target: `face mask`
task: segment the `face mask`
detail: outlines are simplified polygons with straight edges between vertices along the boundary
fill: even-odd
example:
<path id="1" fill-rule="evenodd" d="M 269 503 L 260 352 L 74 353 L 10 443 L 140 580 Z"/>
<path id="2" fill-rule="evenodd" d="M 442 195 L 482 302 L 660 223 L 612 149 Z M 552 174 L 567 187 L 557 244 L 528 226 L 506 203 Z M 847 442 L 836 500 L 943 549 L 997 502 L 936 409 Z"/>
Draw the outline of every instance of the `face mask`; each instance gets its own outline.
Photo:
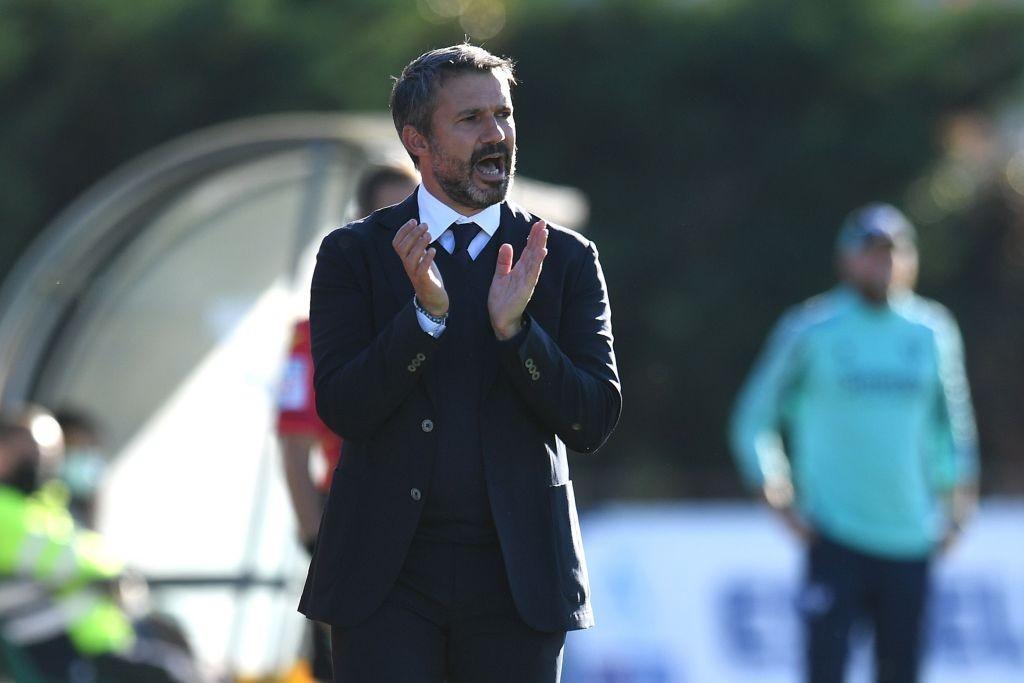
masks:
<path id="1" fill-rule="evenodd" d="M 60 477 L 74 498 L 88 498 L 93 496 L 98 489 L 106 466 L 106 460 L 102 453 L 96 448 L 70 448 L 65 454 L 60 473 Z"/>

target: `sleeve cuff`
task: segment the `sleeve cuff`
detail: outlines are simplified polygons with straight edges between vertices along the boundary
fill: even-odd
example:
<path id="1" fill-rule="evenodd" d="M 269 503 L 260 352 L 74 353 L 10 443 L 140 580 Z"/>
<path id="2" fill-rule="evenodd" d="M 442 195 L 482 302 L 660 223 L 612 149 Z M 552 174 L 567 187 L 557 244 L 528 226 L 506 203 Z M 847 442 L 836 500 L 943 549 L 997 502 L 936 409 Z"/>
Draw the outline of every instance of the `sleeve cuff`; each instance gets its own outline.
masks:
<path id="1" fill-rule="evenodd" d="M 435 338 L 439 338 L 446 328 L 446 323 L 436 323 L 421 312 L 417 310 L 416 313 L 417 318 L 420 328 L 425 332 Z"/>
<path id="2" fill-rule="evenodd" d="M 498 343 L 501 347 L 515 349 L 519 349 L 523 344 L 528 334 L 532 324 L 531 319 L 528 315 L 524 314 L 523 319 L 523 323 L 520 330 L 512 337 L 506 340 L 498 340 Z"/>

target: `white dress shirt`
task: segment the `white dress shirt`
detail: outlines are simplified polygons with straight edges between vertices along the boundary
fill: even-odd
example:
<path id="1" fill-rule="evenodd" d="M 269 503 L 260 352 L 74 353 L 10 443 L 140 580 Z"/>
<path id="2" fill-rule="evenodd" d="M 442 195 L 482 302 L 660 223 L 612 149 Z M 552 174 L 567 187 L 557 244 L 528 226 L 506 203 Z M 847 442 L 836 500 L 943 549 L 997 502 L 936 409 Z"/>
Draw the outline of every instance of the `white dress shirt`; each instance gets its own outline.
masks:
<path id="1" fill-rule="evenodd" d="M 420 185 L 417 191 L 417 198 L 420 223 L 426 223 L 432 243 L 436 241 L 445 250 L 452 254 L 455 246 L 455 237 L 450 227 L 453 223 L 476 223 L 481 229 L 467 247 L 470 258 L 475 259 L 480 254 L 499 227 L 501 211 L 500 204 L 493 204 L 472 216 L 464 216 L 434 197 L 424 186 Z M 445 329 L 445 323 L 435 323 L 417 310 L 418 320 L 422 330 L 438 338 Z"/>

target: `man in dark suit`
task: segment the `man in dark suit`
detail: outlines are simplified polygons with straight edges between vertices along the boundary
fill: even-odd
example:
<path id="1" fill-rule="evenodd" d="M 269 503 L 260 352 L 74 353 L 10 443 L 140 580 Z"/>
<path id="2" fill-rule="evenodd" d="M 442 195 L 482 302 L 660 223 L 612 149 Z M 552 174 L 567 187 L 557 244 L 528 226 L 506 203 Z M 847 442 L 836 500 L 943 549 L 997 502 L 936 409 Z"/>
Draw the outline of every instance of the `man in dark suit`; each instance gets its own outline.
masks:
<path id="1" fill-rule="evenodd" d="M 516 148 L 510 89 L 514 81 L 512 63 L 475 46 L 460 45 L 428 52 L 409 64 L 395 83 L 390 102 L 396 129 L 422 175 L 422 184 L 408 199 L 331 233 L 322 243 L 312 283 L 310 312 L 317 409 L 324 422 L 346 440 L 299 609 L 308 617 L 331 624 L 336 681 L 367 683 L 553 683 L 559 679 L 565 632 L 593 625 L 588 581 L 565 448 L 590 454 L 606 441 L 620 415 L 621 401 L 606 288 L 594 245 L 576 233 L 551 225 L 504 199 L 514 173 Z"/>

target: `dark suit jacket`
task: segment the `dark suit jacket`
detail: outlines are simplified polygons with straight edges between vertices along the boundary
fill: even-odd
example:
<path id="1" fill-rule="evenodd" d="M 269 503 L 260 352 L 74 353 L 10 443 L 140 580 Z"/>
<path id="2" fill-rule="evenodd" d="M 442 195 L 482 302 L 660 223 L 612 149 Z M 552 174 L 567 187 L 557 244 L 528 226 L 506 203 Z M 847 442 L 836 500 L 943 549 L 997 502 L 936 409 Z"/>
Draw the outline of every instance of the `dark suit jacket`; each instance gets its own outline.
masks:
<path id="1" fill-rule="evenodd" d="M 413 304 L 413 289 L 391 244 L 398 227 L 419 215 L 415 192 L 407 200 L 329 234 L 322 243 L 312 281 L 310 316 L 317 410 L 325 424 L 344 438 L 343 454 L 335 474 L 299 609 L 309 618 L 340 626 L 353 626 L 370 616 L 381 604 L 397 579 L 427 496 L 438 431 L 449 426 L 435 423 L 439 388 L 446 379 L 431 371 L 431 358 L 446 336 L 435 339 L 420 329 Z M 588 580 L 565 448 L 590 454 L 604 443 L 620 416 L 621 396 L 614 353 L 608 296 L 595 245 L 576 233 L 549 225 L 548 254 L 527 314 L 526 332 L 505 343 L 491 337 L 481 405 L 484 467 L 490 502 L 515 602 L 524 622 L 541 631 L 573 630 L 593 625 Z M 501 204 L 501 237 L 512 245 L 518 260 L 535 217 L 508 202 Z"/>

